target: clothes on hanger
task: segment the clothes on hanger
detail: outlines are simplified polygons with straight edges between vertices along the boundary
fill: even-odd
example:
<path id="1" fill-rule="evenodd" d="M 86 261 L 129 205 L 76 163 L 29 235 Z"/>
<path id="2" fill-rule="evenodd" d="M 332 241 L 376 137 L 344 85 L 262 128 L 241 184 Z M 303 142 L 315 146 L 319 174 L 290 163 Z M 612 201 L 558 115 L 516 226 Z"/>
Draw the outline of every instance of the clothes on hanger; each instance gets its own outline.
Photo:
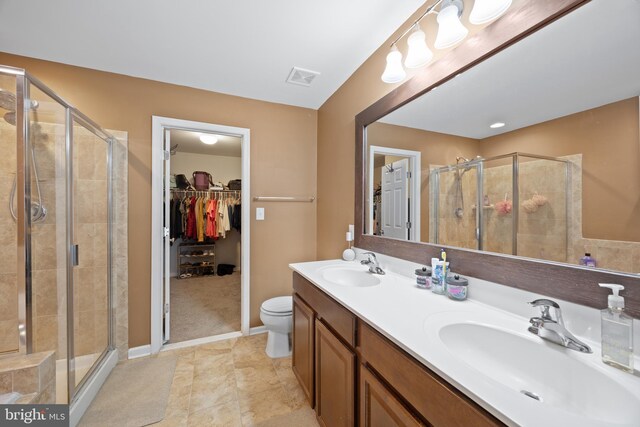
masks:
<path id="1" fill-rule="evenodd" d="M 170 236 L 172 244 L 178 237 L 184 240 L 194 240 L 198 242 L 220 238 L 226 238 L 227 232 L 232 230 L 241 231 L 241 206 L 239 198 L 226 193 L 211 191 L 207 193 L 198 192 L 194 195 L 185 195 L 182 199 L 173 197 L 170 201 Z M 180 195 L 177 191 L 173 196 Z"/>
<path id="2" fill-rule="evenodd" d="M 218 201 L 215 199 L 209 199 L 207 204 L 206 215 L 207 222 L 206 229 L 206 236 L 210 238 L 217 239 L 218 236 L 216 232 L 216 227 L 217 205 Z"/>

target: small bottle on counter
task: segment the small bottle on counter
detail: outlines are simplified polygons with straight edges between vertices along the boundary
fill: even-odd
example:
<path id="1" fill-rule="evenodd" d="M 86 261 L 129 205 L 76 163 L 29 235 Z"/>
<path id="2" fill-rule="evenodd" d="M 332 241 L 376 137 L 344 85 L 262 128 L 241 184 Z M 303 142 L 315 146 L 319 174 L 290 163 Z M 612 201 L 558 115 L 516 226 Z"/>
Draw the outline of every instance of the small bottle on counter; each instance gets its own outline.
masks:
<path id="1" fill-rule="evenodd" d="M 427 289 L 431 289 L 431 277 L 432 273 L 430 268 L 424 267 L 415 270 L 416 281 L 416 285 L 421 288 Z"/>
<path id="2" fill-rule="evenodd" d="M 434 275 L 432 275 L 431 280 L 432 285 L 431 289 L 433 293 L 437 294 L 442 295 L 445 293 L 445 289 L 444 282 L 438 276 Z"/>
<path id="3" fill-rule="evenodd" d="M 607 364 L 630 373 L 634 373 L 633 326 L 633 319 L 624 312 L 625 305 L 624 298 L 618 294 L 620 291 L 624 290 L 624 286 L 617 284 L 599 284 L 600 287 L 609 288 L 613 294 L 608 296 L 608 307 L 601 311 L 601 335 L 602 345 L 601 349 L 603 362 Z"/>
<path id="4" fill-rule="evenodd" d="M 585 255 L 579 259 L 579 264 L 583 266 L 595 268 L 596 266 L 596 262 L 595 258 L 592 257 L 590 253 L 585 253 Z"/>
<path id="5" fill-rule="evenodd" d="M 454 275 L 447 277 L 447 295 L 450 299 L 457 300 L 466 300 L 468 296 L 468 279 L 461 277 L 457 274 Z"/>

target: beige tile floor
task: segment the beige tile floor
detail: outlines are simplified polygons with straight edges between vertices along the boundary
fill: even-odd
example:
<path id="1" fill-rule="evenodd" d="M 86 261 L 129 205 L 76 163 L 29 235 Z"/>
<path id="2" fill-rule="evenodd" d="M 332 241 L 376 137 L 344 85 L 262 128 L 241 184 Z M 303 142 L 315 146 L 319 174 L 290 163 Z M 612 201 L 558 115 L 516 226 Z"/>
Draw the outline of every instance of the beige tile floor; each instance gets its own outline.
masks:
<path id="1" fill-rule="evenodd" d="M 267 334 L 246 337 L 161 353 L 158 357 L 177 355 L 177 363 L 164 420 L 153 425 L 155 427 L 194 426 L 258 426 L 262 422 L 310 407 L 291 369 L 291 358 L 269 359 L 264 352 Z M 303 426 L 298 422 L 296 427 L 319 426 L 314 418 L 307 415 Z"/>
<path id="2" fill-rule="evenodd" d="M 171 278 L 171 337 L 170 342 L 174 343 L 232 332 L 240 331 L 240 300 L 241 274 L 237 272 L 231 275 L 219 276 L 204 276 L 185 279 Z"/>

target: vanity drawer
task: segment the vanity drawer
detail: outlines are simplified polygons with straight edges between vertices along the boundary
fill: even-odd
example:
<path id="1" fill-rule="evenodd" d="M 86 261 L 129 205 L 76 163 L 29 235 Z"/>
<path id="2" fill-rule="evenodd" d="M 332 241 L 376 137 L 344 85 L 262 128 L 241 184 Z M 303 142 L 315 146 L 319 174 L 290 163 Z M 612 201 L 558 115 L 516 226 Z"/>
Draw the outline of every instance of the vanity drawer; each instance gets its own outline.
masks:
<path id="1" fill-rule="evenodd" d="M 406 353 L 365 323 L 359 320 L 359 336 L 358 351 L 364 363 L 371 367 L 419 413 L 433 426 L 461 427 L 504 426 L 501 422 L 428 369 L 410 357 Z"/>
<path id="2" fill-rule="evenodd" d="M 321 319 L 332 328 L 335 333 L 348 343 L 351 347 L 355 347 L 355 337 L 356 317 L 348 310 L 336 302 L 295 271 L 293 274 L 293 287 L 296 294 L 306 302 L 313 310 L 316 314 L 317 318 Z"/>

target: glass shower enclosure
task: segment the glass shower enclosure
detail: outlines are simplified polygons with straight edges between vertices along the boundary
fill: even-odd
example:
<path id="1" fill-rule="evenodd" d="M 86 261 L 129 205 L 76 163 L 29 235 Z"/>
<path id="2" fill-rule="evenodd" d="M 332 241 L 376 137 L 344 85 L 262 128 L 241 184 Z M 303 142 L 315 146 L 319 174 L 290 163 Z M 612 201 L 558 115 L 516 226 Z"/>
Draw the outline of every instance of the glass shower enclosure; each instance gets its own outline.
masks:
<path id="1" fill-rule="evenodd" d="M 570 173 L 569 162 L 564 159 L 517 152 L 488 158 L 478 158 L 442 167 L 433 168 L 430 173 L 430 231 L 430 243 L 565 262 L 567 262 L 568 205 Z"/>
<path id="2" fill-rule="evenodd" d="M 24 70 L 0 65 L 0 142 L 3 154 L 0 160 L 1 194 L 0 222 L 4 243 L 0 257 L 0 356 L 53 351 L 56 359 L 56 389 L 54 401 L 43 403 L 70 403 L 72 409 L 90 379 L 104 366 L 114 351 L 111 265 L 112 219 L 112 151 L 115 138 Z"/>

